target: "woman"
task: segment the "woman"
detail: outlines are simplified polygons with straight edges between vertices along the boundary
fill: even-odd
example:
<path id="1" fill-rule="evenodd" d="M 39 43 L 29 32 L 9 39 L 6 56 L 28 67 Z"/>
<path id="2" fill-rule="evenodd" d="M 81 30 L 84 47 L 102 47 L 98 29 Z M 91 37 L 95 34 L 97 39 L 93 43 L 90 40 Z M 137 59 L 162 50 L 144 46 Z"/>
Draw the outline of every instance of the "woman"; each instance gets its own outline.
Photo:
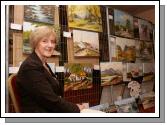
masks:
<path id="1" fill-rule="evenodd" d="M 35 113 L 44 112 L 65 112 L 63 113 L 72 112 L 80 112 L 84 107 L 83 105 L 75 104 L 72 103 L 65 100 L 61 97 L 62 95 L 61 87 L 53 72 L 51 70 L 46 61 L 52 54 L 54 50 L 56 43 L 56 34 L 54 31 L 54 29 L 46 26 L 42 26 L 37 28 L 33 31 L 32 32 L 30 36 L 30 44 L 33 50 L 32 54 L 24 61 L 20 67 L 19 71 L 16 78 L 17 87 L 21 96 L 21 112 L 32 112 L 30 113 L 37 112 Z"/>

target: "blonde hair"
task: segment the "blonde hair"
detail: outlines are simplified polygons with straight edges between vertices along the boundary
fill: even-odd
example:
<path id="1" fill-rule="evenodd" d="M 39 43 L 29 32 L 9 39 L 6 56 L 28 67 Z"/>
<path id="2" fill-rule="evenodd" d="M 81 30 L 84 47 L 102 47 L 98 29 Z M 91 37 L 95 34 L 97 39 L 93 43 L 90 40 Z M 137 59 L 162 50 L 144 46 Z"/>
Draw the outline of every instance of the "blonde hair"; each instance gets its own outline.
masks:
<path id="1" fill-rule="evenodd" d="M 31 32 L 29 39 L 30 44 L 32 49 L 35 50 L 36 47 L 38 43 L 42 38 L 47 37 L 51 35 L 53 35 L 55 38 L 55 42 L 56 40 L 56 34 L 54 30 L 54 28 L 47 26 L 41 26 L 39 27 L 38 27 L 34 30 Z"/>

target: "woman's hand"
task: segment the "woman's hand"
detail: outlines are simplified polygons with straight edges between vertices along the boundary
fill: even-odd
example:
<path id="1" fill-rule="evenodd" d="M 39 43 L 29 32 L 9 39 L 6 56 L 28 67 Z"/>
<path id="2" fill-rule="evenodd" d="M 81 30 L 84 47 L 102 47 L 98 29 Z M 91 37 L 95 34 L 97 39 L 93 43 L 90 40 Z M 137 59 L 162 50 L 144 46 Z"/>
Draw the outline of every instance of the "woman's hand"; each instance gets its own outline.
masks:
<path id="1" fill-rule="evenodd" d="M 75 104 L 79 107 L 80 111 L 86 108 L 85 107 L 83 104 L 82 104 Z"/>

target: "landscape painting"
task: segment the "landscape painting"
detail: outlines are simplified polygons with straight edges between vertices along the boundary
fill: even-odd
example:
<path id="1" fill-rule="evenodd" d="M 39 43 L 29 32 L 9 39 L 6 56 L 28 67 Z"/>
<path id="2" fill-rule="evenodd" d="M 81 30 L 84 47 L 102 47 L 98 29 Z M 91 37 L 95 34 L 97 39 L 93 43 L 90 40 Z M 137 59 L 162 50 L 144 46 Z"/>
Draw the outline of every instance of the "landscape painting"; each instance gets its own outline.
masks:
<path id="1" fill-rule="evenodd" d="M 155 70 L 155 64 L 153 63 L 143 63 L 143 79 L 144 83 L 146 81 L 154 80 Z"/>
<path id="2" fill-rule="evenodd" d="M 73 30 L 73 34 L 74 50 L 74 56 L 78 57 L 89 56 L 99 56 L 99 40 L 98 33 L 85 31 L 75 30 Z"/>
<path id="3" fill-rule="evenodd" d="M 115 9 L 114 10 L 114 19 L 115 31 L 115 35 L 121 36 L 125 37 L 132 38 L 134 37 L 133 22 L 133 16 L 130 15 L 122 11 Z"/>
<path id="4" fill-rule="evenodd" d="M 139 19 L 139 32 L 140 40 L 144 40 L 149 41 L 153 39 L 153 29 L 151 23 L 149 23 L 149 22 L 145 20 Z"/>
<path id="5" fill-rule="evenodd" d="M 76 90 L 83 89 L 88 89 L 93 87 L 92 81 L 92 77 L 93 65 L 88 63 L 82 63 L 84 64 L 76 63 L 70 63 L 72 64 L 68 63 L 70 64 L 65 64 L 65 71 L 64 76 L 65 74 L 64 81 L 64 91 Z"/>
<path id="6" fill-rule="evenodd" d="M 152 42 L 140 41 L 136 41 L 136 62 L 153 62 L 154 60 L 153 54 L 154 56 L 153 51 L 153 43 Z"/>
<path id="7" fill-rule="evenodd" d="M 133 77 L 134 78 L 138 77 L 143 76 L 143 64 L 141 63 L 127 63 L 127 78 L 131 79 Z"/>
<path id="8" fill-rule="evenodd" d="M 115 50 L 116 48 L 115 52 L 116 50 L 116 60 L 122 62 L 135 62 L 136 58 L 136 55 L 135 42 L 133 39 L 128 39 L 124 38 L 116 37 L 116 45 Z"/>
<path id="9" fill-rule="evenodd" d="M 100 63 L 101 75 L 101 86 L 115 85 L 116 84 L 122 83 L 123 79 L 123 67 L 121 62 L 107 62 L 103 63 Z"/>
<path id="10" fill-rule="evenodd" d="M 39 22 L 45 23 L 54 24 L 54 20 L 55 8 L 57 6 L 51 5 L 25 5 L 24 8 L 24 20 L 28 21 Z"/>
<path id="11" fill-rule="evenodd" d="M 93 31 L 102 32 L 102 22 L 101 18 L 100 7 L 97 5 L 69 5 L 68 8 L 68 26 L 72 28 L 76 28 L 80 29 L 89 30 Z"/>

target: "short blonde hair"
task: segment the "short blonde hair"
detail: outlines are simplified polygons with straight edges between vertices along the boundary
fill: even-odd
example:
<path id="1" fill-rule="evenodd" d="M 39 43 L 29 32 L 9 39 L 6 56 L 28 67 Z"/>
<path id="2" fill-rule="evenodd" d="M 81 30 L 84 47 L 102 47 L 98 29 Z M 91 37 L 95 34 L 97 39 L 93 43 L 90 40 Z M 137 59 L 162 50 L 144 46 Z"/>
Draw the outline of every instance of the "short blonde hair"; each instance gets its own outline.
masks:
<path id="1" fill-rule="evenodd" d="M 35 50 L 36 47 L 38 43 L 42 38 L 47 37 L 51 35 L 53 35 L 55 38 L 55 43 L 56 41 L 56 34 L 54 28 L 47 26 L 42 26 L 38 27 L 34 30 L 31 32 L 29 39 L 30 44 L 32 49 Z"/>

